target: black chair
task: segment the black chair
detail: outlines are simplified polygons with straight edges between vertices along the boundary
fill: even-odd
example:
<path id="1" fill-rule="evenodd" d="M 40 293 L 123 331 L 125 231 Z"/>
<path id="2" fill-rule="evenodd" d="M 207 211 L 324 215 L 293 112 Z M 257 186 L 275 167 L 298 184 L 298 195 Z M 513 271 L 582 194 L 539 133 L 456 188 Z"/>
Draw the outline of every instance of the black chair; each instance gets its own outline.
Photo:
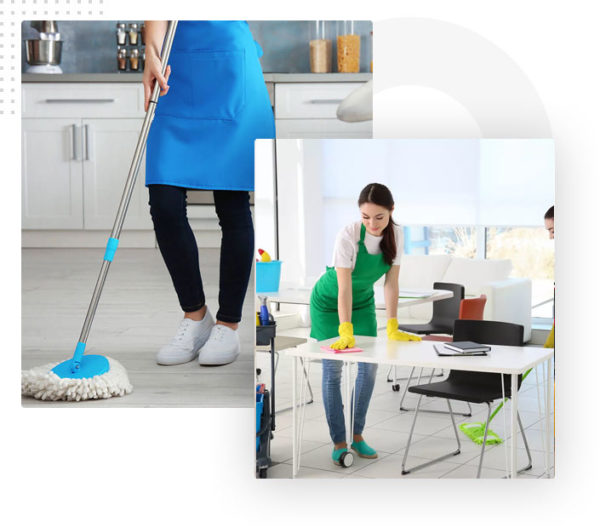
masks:
<path id="1" fill-rule="evenodd" d="M 459 284 L 439 282 L 434 282 L 433 289 L 448 290 L 453 292 L 453 297 L 433 302 L 433 313 L 432 318 L 429 323 L 409 325 L 399 325 L 400 330 L 414 333 L 427 335 L 434 334 L 452 334 L 454 327 L 454 323 L 459 317 L 460 304 L 464 296 L 464 286 Z"/>
<path id="2" fill-rule="evenodd" d="M 464 286 L 459 284 L 439 282 L 434 282 L 433 289 L 448 290 L 453 291 L 453 297 L 434 302 L 432 318 L 429 323 L 412 325 L 399 325 L 400 330 L 426 335 L 435 334 L 453 334 L 454 323 L 459 317 L 460 308 L 461 302 L 464 298 Z M 400 411 L 409 411 L 413 409 L 404 408 L 404 402 L 407 388 L 413 378 L 415 368 L 412 368 L 409 377 L 405 378 L 407 383 L 400 402 Z M 401 390 L 394 370 L 394 374 L 392 390 L 397 391 Z M 459 413 L 463 416 L 471 416 L 471 408 L 469 404 L 469 409 L 468 413 Z M 430 410 L 428 412 L 448 414 L 446 411 L 440 411 Z M 388 375 L 388 381 L 392 381 L 389 377 L 392 367 Z M 422 370 L 418 377 L 420 382 Z M 435 376 L 443 376 L 443 372 Z"/>
<path id="3" fill-rule="evenodd" d="M 409 391 L 420 395 L 416 407 L 412 425 L 407 444 L 402 465 L 402 474 L 406 474 L 460 453 L 460 441 L 450 401 L 455 400 L 478 404 L 487 403 L 488 410 L 484 435 L 477 474 L 478 479 L 480 476 L 487 438 L 489 418 L 491 413 L 491 402 L 502 397 L 502 385 L 498 383 L 498 374 L 492 373 L 451 370 L 447 379 L 443 381 L 410 387 Z M 406 463 L 413 433 L 421 402 L 423 396 L 446 398 L 457 442 L 457 450 L 407 470 Z M 524 329 L 522 325 L 492 321 L 466 320 L 457 320 L 454 327 L 454 341 L 473 341 L 493 345 L 522 346 Z M 522 423 L 519 414 L 517 413 L 518 422 L 528 458 L 528 465 L 518 471 L 524 471 L 532 468 L 532 460 Z M 511 398 L 511 375 L 503 375 L 504 397 Z M 522 376 L 518 375 L 518 388 L 521 384 Z"/>

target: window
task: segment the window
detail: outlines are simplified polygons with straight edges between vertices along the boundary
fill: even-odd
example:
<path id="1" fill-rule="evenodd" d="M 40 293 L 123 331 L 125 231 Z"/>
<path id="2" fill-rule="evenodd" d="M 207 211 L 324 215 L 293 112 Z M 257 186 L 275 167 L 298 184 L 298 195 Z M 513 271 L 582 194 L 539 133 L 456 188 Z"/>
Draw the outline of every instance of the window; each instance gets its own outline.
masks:
<path id="1" fill-rule="evenodd" d="M 511 277 L 526 277 L 532 279 L 532 317 L 547 318 L 553 318 L 554 292 L 554 249 L 553 244 L 544 228 L 520 227 L 513 227 L 501 228 L 495 227 L 486 229 L 486 258 L 497 259 L 509 259 L 513 262 Z"/>
<path id="2" fill-rule="evenodd" d="M 532 317 L 550 320 L 554 315 L 554 246 L 545 229 L 541 227 L 486 227 L 462 226 L 456 227 L 434 226 L 412 226 L 404 228 L 405 245 L 405 254 L 424 254 L 435 255 L 446 254 L 458 257 L 471 258 L 508 259 L 512 261 L 512 270 L 510 276 L 528 278 L 532 280 Z"/>

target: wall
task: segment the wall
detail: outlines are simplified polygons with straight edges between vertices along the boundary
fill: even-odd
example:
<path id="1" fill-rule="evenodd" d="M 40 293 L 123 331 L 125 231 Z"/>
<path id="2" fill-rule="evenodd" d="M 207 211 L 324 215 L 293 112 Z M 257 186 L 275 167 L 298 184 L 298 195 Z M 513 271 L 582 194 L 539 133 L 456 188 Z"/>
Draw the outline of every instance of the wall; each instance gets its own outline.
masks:
<path id="1" fill-rule="evenodd" d="M 64 42 L 63 46 L 61 67 L 64 73 L 110 73 L 117 72 L 116 50 L 116 21 L 58 21 L 58 29 Z M 248 23 L 254 36 L 265 51 L 261 61 L 264 72 L 293 73 L 310 72 L 308 43 L 316 26 L 314 21 L 252 21 Z M 356 21 L 354 27 L 354 32 L 361 36 L 361 72 L 370 72 L 371 53 L 370 36 L 373 24 L 369 21 Z M 333 57 L 336 57 L 335 37 L 337 21 L 329 21 L 325 23 L 326 36 L 333 39 Z M 23 21 L 22 26 L 22 40 L 29 38 L 37 38 L 37 32 L 31 28 L 28 21 Z M 22 42 L 22 71 L 25 71 L 25 46 Z M 140 21 L 118 21 L 127 23 Z"/>

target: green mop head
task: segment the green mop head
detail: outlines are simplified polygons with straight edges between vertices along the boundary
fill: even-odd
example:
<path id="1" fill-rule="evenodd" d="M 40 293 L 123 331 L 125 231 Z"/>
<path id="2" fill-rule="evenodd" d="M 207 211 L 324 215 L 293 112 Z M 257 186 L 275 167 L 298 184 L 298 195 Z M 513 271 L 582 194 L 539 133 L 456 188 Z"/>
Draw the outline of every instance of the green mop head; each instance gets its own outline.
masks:
<path id="1" fill-rule="evenodd" d="M 459 429 L 474 442 L 479 445 L 483 444 L 486 423 L 466 423 L 459 425 Z M 488 425 L 488 435 L 486 441 L 486 445 L 493 445 L 502 443 L 503 441 L 498 435 L 491 430 Z M 506 397 L 496 408 L 491 414 L 487 423 L 489 424 L 500 410 L 508 399 Z M 532 369 L 529 369 L 523 374 L 522 379 L 524 381 Z"/>
<path id="2" fill-rule="evenodd" d="M 486 423 L 465 423 L 460 425 L 459 424 L 459 429 L 474 442 L 479 445 L 483 444 Z M 488 428 L 488 433 L 486 441 L 486 445 L 493 445 L 502 443 L 504 441 L 494 432 Z"/>

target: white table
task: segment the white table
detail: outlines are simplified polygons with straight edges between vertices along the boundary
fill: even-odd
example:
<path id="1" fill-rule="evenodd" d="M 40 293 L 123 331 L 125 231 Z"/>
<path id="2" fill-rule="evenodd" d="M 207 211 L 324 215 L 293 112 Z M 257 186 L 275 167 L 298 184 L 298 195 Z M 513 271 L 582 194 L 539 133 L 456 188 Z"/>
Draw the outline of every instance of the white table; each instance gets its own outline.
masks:
<path id="1" fill-rule="evenodd" d="M 546 423 L 545 448 L 546 473 L 549 477 L 550 459 L 549 443 L 551 438 L 550 405 L 552 398 L 551 366 L 554 350 L 538 347 L 517 347 L 492 345 L 492 349 L 488 356 L 470 357 L 439 357 L 433 347 L 434 343 L 426 341 L 416 342 L 396 342 L 388 341 L 387 336 L 371 337 L 357 336 L 357 346 L 364 350 L 359 353 L 334 353 L 322 351 L 320 346 L 332 344 L 337 338 L 318 342 L 313 340 L 284 352 L 293 359 L 292 401 L 293 417 L 293 476 L 299 471 L 300 447 L 304 414 L 304 406 L 298 400 L 298 364 L 301 359 L 317 360 L 328 359 L 338 360 L 344 363 L 346 384 L 344 409 L 346 414 L 346 430 L 350 444 L 352 432 L 351 402 L 351 365 L 362 362 L 407 367 L 420 367 L 440 369 L 486 372 L 511 375 L 511 427 L 510 474 L 513 479 L 517 476 L 517 443 L 518 375 L 546 361 L 546 378 L 545 417 Z M 304 383 L 300 390 L 304 391 Z"/>
<path id="2" fill-rule="evenodd" d="M 446 290 L 402 290 L 399 292 L 398 307 L 404 307 L 437 301 L 453 297 L 453 292 Z M 257 297 L 267 297 L 269 302 L 275 303 L 305 305 L 309 305 L 312 288 L 283 288 L 276 292 L 265 292 L 257 293 Z M 383 287 L 374 287 L 376 309 L 385 310 L 385 305 Z M 422 296 L 423 293 L 427 293 L 430 295 Z"/>

